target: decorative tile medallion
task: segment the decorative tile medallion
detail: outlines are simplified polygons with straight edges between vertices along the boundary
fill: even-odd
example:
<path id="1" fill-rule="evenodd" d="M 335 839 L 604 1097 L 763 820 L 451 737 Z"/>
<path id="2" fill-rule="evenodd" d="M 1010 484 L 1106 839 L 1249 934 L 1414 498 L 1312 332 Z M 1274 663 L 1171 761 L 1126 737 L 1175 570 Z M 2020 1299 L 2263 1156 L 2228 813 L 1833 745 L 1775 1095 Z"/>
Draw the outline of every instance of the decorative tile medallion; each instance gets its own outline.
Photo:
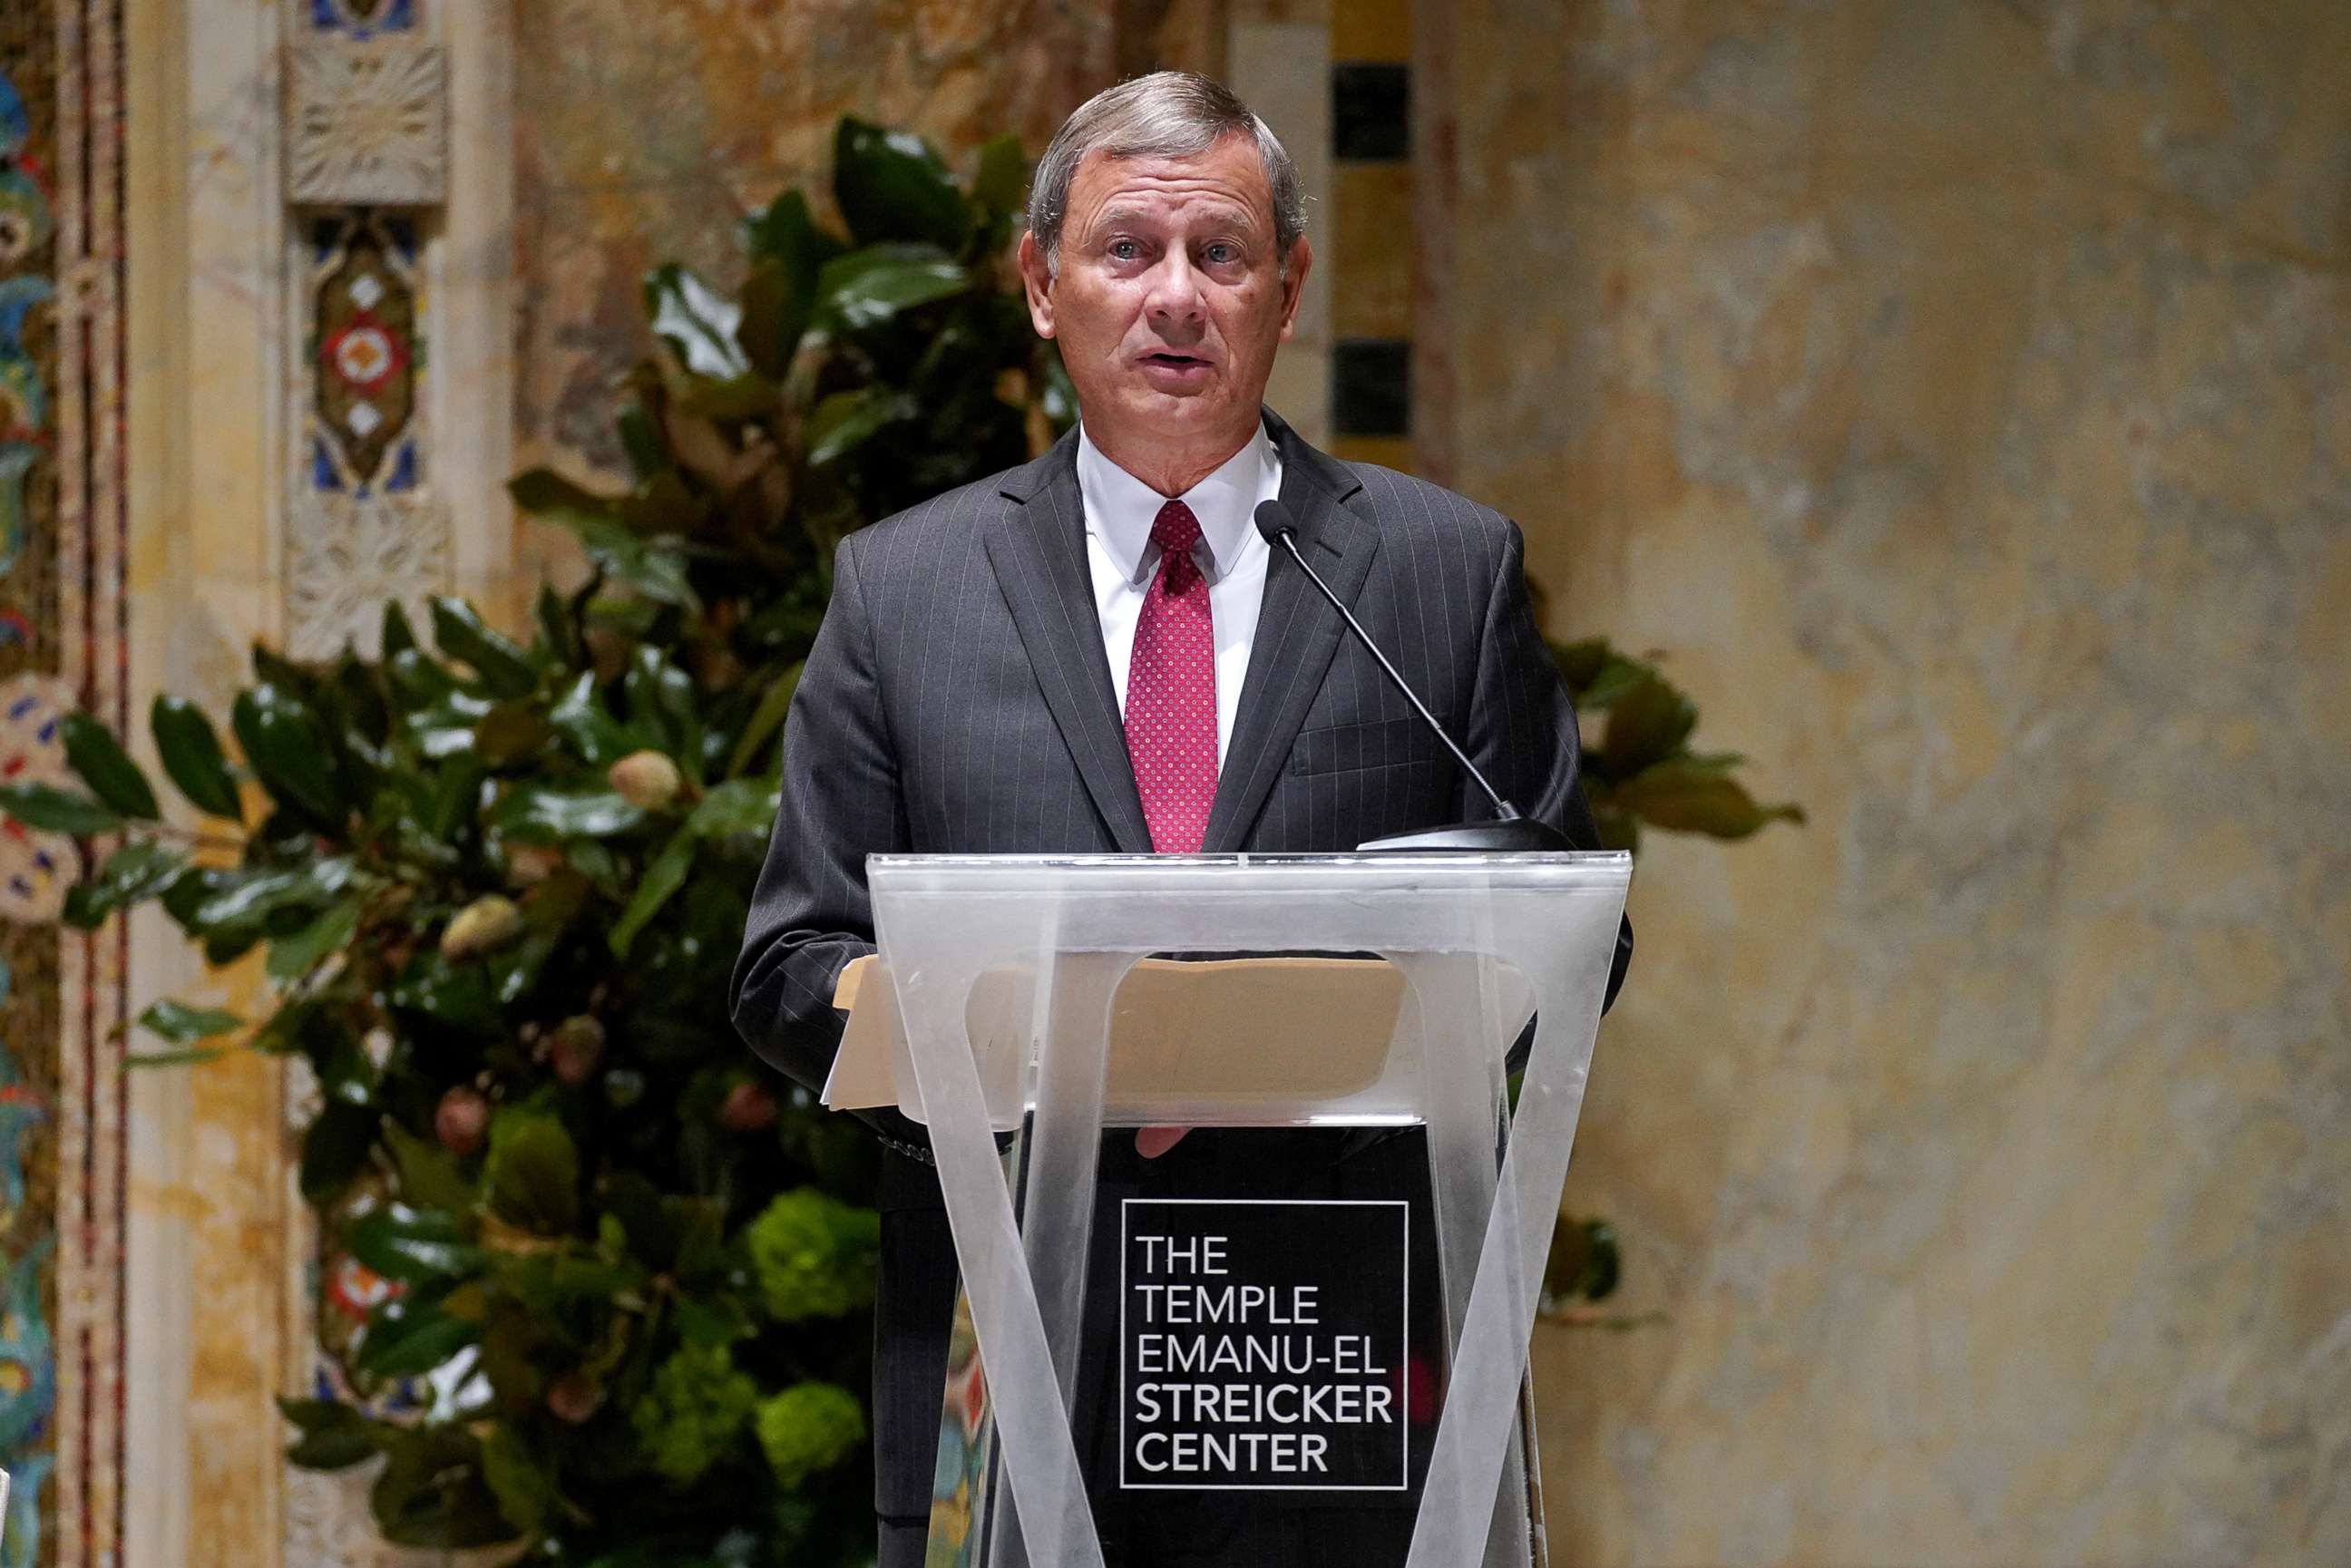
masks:
<path id="1" fill-rule="evenodd" d="M 287 52 L 286 162 L 288 200 L 298 203 L 429 205 L 444 201 L 448 162 L 447 58 L 444 47 L 408 32 L 354 37 L 341 31 L 323 31 L 296 41 Z"/>
<path id="2" fill-rule="evenodd" d="M 313 403 L 314 482 L 317 489 L 364 493 L 385 478 L 386 457 L 398 454 L 391 476 L 413 486 L 416 457 L 413 442 L 407 439 L 415 408 L 421 340 L 417 329 L 414 227 L 407 220 L 360 212 L 313 219 L 310 352 L 316 394 Z"/>

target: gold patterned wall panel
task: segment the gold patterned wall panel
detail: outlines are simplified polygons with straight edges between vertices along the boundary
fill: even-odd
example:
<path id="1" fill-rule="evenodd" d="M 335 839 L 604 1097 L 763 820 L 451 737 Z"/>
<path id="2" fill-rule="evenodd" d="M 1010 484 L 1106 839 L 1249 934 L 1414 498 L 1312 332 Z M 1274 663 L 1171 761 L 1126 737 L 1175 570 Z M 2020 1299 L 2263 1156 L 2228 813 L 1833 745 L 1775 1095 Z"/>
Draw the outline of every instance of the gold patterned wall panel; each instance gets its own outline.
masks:
<path id="1" fill-rule="evenodd" d="M 57 721 L 69 706 L 85 706 L 120 727 L 126 718 L 121 418 L 121 114 L 117 6 L 91 0 L 0 2 L 0 776 L 15 781 L 58 778 L 66 770 Z M 0 1459 L 15 1475 L 0 1554 L 5 1568 L 111 1563 L 120 1528 L 123 1092 L 113 1027 L 122 1012 L 123 949 L 120 931 L 88 938 L 28 923 L 50 918 L 80 861 L 73 841 L 0 818 Z"/>

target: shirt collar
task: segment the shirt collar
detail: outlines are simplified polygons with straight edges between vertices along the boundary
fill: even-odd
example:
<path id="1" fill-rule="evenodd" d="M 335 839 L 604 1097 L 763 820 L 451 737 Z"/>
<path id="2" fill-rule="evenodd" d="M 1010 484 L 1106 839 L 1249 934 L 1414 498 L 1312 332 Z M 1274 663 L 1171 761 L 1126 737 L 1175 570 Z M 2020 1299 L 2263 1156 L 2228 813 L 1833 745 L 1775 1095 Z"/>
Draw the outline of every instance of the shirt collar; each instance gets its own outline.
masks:
<path id="1" fill-rule="evenodd" d="M 1130 583 L 1143 580 L 1153 524 L 1167 498 L 1124 470 L 1094 445 L 1081 423 L 1076 465 L 1088 531 L 1102 539 Z M 1253 525 L 1263 476 L 1273 452 L 1261 422 L 1251 439 L 1216 470 L 1177 497 L 1191 509 L 1198 522 L 1209 558 L 1207 570 L 1212 579 L 1221 578 L 1238 561 Z"/>

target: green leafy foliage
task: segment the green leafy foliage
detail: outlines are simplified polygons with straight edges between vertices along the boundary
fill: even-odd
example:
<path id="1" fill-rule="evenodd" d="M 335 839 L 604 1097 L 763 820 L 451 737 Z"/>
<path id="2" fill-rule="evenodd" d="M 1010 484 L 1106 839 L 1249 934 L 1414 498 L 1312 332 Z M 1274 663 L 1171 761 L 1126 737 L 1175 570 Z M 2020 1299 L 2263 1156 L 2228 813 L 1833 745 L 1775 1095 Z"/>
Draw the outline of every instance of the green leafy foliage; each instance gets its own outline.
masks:
<path id="1" fill-rule="evenodd" d="M 755 1418 L 760 1445 L 779 1484 L 796 1488 L 810 1476 L 837 1463 L 863 1441 L 867 1429 L 858 1396 L 836 1385 L 810 1382 L 799 1384 L 761 1403 Z"/>
<path id="2" fill-rule="evenodd" d="M 526 637 L 448 598 L 418 621 L 387 605 L 378 648 L 308 664 L 256 649 L 252 683 L 219 715 L 166 696 L 150 716 L 161 772 L 214 841 L 171 825 L 149 779 L 102 724 L 76 714 L 63 731 L 78 786 L 16 785 L 0 806 L 34 828 L 124 838 L 73 890 L 68 917 L 88 928 L 143 902 L 158 904 L 214 963 L 259 953 L 276 1009 L 256 1018 L 165 1001 L 139 1020 L 159 1046 L 136 1061 L 189 1062 L 244 1049 L 304 1057 L 322 1093 L 299 1142 L 299 1179 L 336 1266 L 381 1284 L 362 1325 L 328 1341 L 346 1397 L 287 1403 L 295 1462 L 331 1469 L 381 1458 L 371 1500 L 388 1542 L 440 1550 L 515 1542 L 547 1564 L 858 1563 L 872 1550 L 864 1411 L 877 1236 L 871 1141 L 752 1062 L 725 1012 L 728 976 L 777 800 L 776 739 L 829 598 L 832 546 L 863 523 L 1041 451 L 1072 414 L 1054 350 L 1033 338 L 1004 256 L 1027 172 L 1016 142 L 991 143 L 967 183 L 914 137 L 843 121 L 829 224 L 795 191 L 750 217 L 738 291 L 666 265 L 644 282 L 651 357 L 627 378 L 619 431 L 632 476 L 609 494 L 540 469 L 511 483 L 521 507 L 579 536 L 596 576 L 577 594 L 541 593 Z M 428 1375 L 444 1389 L 426 1408 L 386 1414 L 378 1396 Z"/>
<path id="3" fill-rule="evenodd" d="M 751 1270 L 768 1313 L 781 1322 L 841 1315 L 871 1302 L 879 1242 L 878 1220 L 871 1211 L 847 1206 L 810 1187 L 779 1194 L 745 1232 Z"/>
<path id="4" fill-rule="evenodd" d="M 1643 826 L 1726 840 L 1745 839 L 1774 821 L 1802 823 L 1804 813 L 1792 803 L 1760 804 L 1734 774 L 1745 759 L 1733 753 L 1699 753 L 1689 748 L 1698 713 L 1687 695 L 1665 677 L 1655 660 L 1632 659 L 1601 638 L 1552 645 L 1552 653 L 1586 729 L 1582 777 L 1604 845 L 1636 849 Z"/>
<path id="5" fill-rule="evenodd" d="M 759 1398 L 756 1380 L 735 1366 L 731 1354 L 725 1346 L 686 1344 L 660 1366 L 645 1394 L 632 1406 L 631 1420 L 638 1439 L 652 1458 L 655 1469 L 676 1484 L 690 1485 L 708 1472 L 743 1436 Z"/>

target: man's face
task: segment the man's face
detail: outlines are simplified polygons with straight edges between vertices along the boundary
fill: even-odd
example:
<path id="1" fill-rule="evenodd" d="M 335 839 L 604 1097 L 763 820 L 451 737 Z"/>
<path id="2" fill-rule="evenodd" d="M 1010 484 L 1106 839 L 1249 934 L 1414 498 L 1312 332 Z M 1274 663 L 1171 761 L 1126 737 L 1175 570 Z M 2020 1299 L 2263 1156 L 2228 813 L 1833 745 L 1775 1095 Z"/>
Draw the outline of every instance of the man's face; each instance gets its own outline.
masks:
<path id="1" fill-rule="evenodd" d="M 1049 275 L 1033 236 L 1023 237 L 1020 258 L 1034 324 L 1041 336 L 1057 339 L 1089 430 L 1106 450 L 1200 449 L 1222 457 L 1237 448 L 1255 423 L 1277 348 L 1289 338 L 1311 256 L 1303 237 L 1295 242 L 1286 272 L 1277 250 L 1269 181 L 1253 139 L 1234 134 L 1197 156 L 1175 159 L 1085 157 L 1072 179 L 1055 275 Z"/>

